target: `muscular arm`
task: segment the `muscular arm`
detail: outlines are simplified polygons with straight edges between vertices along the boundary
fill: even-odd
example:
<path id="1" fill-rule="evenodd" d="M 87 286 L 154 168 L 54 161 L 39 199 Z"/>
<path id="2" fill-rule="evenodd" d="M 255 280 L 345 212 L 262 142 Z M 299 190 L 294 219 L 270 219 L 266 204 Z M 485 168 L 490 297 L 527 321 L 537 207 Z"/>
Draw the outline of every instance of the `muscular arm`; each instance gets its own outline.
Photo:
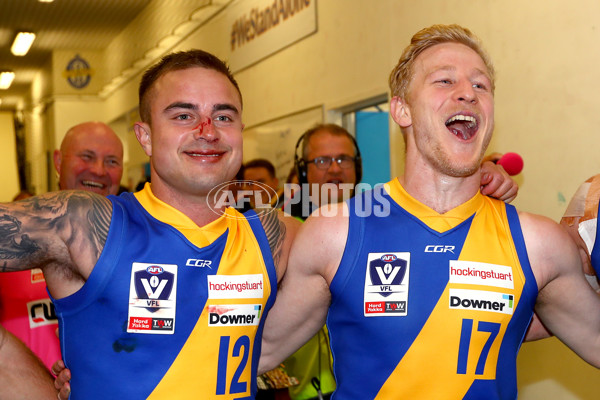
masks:
<path id="1" fill-rule="evenodd" d="M 89 275 L 99 256 L 106 240 L 111 214 L 111 203 L 103 197 L 89 192 L 73 191 L 62 191 L 50 193 L 18 202 L 0 205 L 0 272 L 13 271 L 37 267 L 43 269 L 48 286 L 55 297 L 64 297 L 78 290 Z"/>
<path id="2" fill-rule="evenodd" d="M 55 400 L 57 396 L 50 373 L 41 362 L 26 346 L 10 333 L 0 326 L 0 388 L 0 400 L 15 400 L 44 399 Z"/>
<path id="3" fill-rule="evenodd" d="M 301 223 L 294 218 L 285 215 L 279 210 L 275 210 L 277 211 L 258 215 L 262 224 L 266 234 L 269 244 L 277 272 L 278 281 L 280 281 L 284 274 L 286 269 L 290 250 L 292 242 Z"/>
<path id="4" fill-rule="evenodd" d="M 286 272 L 279 288 L 276 301 L 267 318 L 263 335 L 261 358 L 258 372 L 269 370 L 276 366 L 311 338 L 323 326 L 331 298 L 329 285 L 334 276 L 342 256 L 348 231 L 348 220 L 343 214 L 344 204 L 330 206 L 337 209 L 336 216 L 311 216 L 300 228 L 293 243 Z"/>
<path id="5" fill-rule="evenodd" d="M 600 299 L 584 278 L 579 255 L 576 247 L 565 230 L 549 219 L 525 213 L 520 213 L 521 224 L 530 261 L 539 289 L 535 310 L 543 324 L 564 343 L 588 363 L 600 368 Z"/>

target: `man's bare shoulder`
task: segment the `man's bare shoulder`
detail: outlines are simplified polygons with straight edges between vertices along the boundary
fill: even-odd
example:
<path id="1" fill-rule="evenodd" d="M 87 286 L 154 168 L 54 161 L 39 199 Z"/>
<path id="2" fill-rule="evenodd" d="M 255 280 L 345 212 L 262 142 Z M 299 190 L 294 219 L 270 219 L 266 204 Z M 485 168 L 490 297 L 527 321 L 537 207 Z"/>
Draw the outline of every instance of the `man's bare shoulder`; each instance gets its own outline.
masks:
<path id="1" fill-rule="evenodd" d="M 538 281 L 538 286 L 540 289 L 547 283 L 566 270 L 574 268 L 581 270 L 580 260 L 576 246 L 566 230 L 556 222 L 547 217 L 535 214 L 524 212 L 519 212 L 519 217 L 527 251 L 532 269 Z"/>
<path id="2" fill-rule="evenodd" d="M 3 233 L 0 237 L 0 258 L 2 269 L 6 271 L 37 267 L 43 268 L 50 287 L 52 282 L 79 276 L 86 279 L 98 259 L 106 241 L 112 213 L 112 206 L 110 201 L 104 197 L 93 193 L 82 191 L 61 191 L 48 193 L 13 203 L 0 204 L 0 228 Z"/>
<path id="3" fill-rule="evenodd" d="M 310 272 L 322 275 L 329 284 L 335 275 L 345 249 L 349 226 L 349 210 L 346 203 L 338 203 L 324 206 L 313 212 L 299 230 L 293 245 L 293 254 L 295 258 L 300 257 L 305 261 L 300 263 Z"/>

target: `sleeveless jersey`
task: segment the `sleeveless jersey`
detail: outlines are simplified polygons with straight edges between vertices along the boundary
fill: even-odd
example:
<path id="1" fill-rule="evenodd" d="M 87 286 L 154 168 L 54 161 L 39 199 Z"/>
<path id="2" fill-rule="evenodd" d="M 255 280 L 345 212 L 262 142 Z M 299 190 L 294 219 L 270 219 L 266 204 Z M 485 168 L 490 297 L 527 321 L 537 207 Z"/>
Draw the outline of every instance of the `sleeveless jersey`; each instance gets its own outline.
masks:
<path id="1" fill-rule="evenodd" d="M 349 232 L 346 247 L 338 270 L 330 286 L 332 302 L 327 318 L 334 358 L 334 371 L 338 387 L 332 399 L 515 399 L 517 395 L 516 380 L 516 356 L 532 316 L 537 294 L 537 285 L 529 264 L 516 210 L 511 206 L 479 194 L 460 206 L 441 215 L 412 198 L 396 180 L 350 199 Z"/>
<path id="2" fill-rule="evenodd" d="M 68 297 L 54 301 L 59 322 L 62 351 L 66 366 L 72 370 L 72 400 L 82 399 L 89 400 L 110 398 L 129 399 L 250 399 L 254 397 L 262 331 L 266 314 L 274 302 L 277 280 L 269 245 L 261 224 L 254 212 L 243 215 L 232 209 L 201 229 L 185 215 L 154 197 L 147 184 L 144 190 L 135 194 L 125 193 L 119 197 L 109 196 L 113 206 L 112 218 L 105 246 L 99 259 L 88 279 L 79 291 Z"/>
<path id="3" fill-rule="evenodd" d="M 56 332 L 58 321 L 51 301 L 46 290 L 46 283 L 41 269 L 32 269 L 33 270 L 11 272 L 0 274 L 0 324 L 26 344 L 43 362 L 47 368 L 51 368 L 52 364 L 61 358 L 59 341 Z"/>

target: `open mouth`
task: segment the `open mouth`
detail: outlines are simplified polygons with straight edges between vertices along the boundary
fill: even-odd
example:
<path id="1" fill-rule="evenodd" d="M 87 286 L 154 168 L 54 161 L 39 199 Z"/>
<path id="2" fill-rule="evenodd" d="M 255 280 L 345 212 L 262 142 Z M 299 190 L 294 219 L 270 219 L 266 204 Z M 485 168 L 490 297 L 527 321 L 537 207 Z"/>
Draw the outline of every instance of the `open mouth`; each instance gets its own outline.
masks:
<path id="1" fill-rule="evenodd" d="M 211 158 L 215 158 L 215 159 L 223 155 L 225 153 L 221 152 L 212 152 L 192 151 L 186 151 L 185 154 L 194 158 L 198 157 L 210 159 Z"/>
<path id="2" fill-rule="evenodd" d="M 473 137 L 476 133 L 478 129 L 478 123 L 477 119 L 473 116 L 461 114 L 457 114 L 448 119 L 445 123 L 447 129 L 459 138 L 464 140 L 468 140 Z"/>
<path id="3" fill-rule="evenodd" d="M 102 189 L 106 186 L 105 185 L 98 182 L 91 181 L 87 180 L 83 180 L 82 182 L 83 186 L 94 188 Z"/>

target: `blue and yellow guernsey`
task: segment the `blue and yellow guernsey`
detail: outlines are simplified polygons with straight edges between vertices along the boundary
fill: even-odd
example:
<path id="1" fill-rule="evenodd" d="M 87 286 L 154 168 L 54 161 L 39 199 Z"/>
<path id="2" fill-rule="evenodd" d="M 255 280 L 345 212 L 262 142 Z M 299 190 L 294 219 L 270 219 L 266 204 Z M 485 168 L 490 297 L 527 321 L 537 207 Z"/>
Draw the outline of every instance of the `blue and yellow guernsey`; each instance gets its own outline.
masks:
<path id="1" fill-rule="evenodd" d="M 537 285 L 529 263 L 516 210 L 511 206 L 479 194 L 460 206 L 444 214 L 440 214 L 412 198 L 396 180 L 350 200 L 349 234 L 343 258 L 331 285 L 332 302 L 327 319 L 334 359 L 334 369 L 338 388 L 332 399 L 515 399 L 517 395 L 516 376 L 516 357 L 532 315 L 537 295 Z"/>
<path id="2" fill-rule="evenodd" d="M 71 296 L 55 301 L 59 322 L 62 353 L 67 366 L 72 370 L 72 400 L 81 399 L 89 400 L 111 398 L 128 399 L 254 399 L 262 331 L 266 314 L 274 302 L 277 280 L 268 242 L 261 224 L 253 212 L 243 215 L 232 209 L 210 224 L 200 228 L 182 213 L 154 197 L 148 184 L 144 190 L 134 195 L 127 193 L 110 199 L 113 205 L 112 221 L 104 249 L 90 277 L 81 289 Z"/>

